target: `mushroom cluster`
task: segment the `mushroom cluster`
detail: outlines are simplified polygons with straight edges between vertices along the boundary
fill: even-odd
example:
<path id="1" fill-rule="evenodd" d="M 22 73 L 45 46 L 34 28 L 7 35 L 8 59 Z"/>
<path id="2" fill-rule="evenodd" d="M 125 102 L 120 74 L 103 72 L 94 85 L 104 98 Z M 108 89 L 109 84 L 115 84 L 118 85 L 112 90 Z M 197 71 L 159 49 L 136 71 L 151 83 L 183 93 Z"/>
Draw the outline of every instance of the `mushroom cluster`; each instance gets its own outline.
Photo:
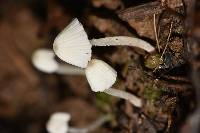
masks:
<path id="1" fill-rule="evenodd" d="M 133 37 L 120 36 L 114 37 L 108 37 L 97 39 L 95 39 L 89 40 L 87 34 L 84 29 L 81 23 L 75 18 L 55 39 L 54 43 L 53 44 L 53 48 L 56 55 L 62 60 L 68 63 L 76 66 L 85 69 L 85 73 L 90 86 L 91 86 L 92 91 L 97 92 L 104 92 L 111 95 L 128 100 L 129 101 L 134 105 L 141 108 L 142 104 L 141 99 L 127 92 L 111 88 L 115 82 L 117 77 L 117 73 L 113 68 L 103 61 L 91 58 L 92 54 L 92 49 L 91 51 L 92 46 L 103 46 L 124 45 L 137 47 L 143 49 L 148 52 L 151 52 L 155 50 L 155 48 L 149 44 L 149 43 L 137 38 Z"/>
<path id="2" fill-rule="evenodd" d="M 123 45 L 137 47 L 142 49 L 148 52 L 152 52 L 156 49 L 147 42 L 137 38 L 133 37 L 122 36 L 108 37 L 96 39 L 89 40 L 87 34 L 84 29 L 82 24 L 81 24 L 76 17 L 55 39 L 53 44 L 53 48 L 54 52 L 52 50 L 42 49 L 38 50 L 33 54 L 32 61 L 34 66 L 41 71 L 48 73 L 53 73 L 75 75 L 79 74 L 81 75 L 85 75 L 88 81 L 92 91 L 97 92 L 104 92 L 110 95 L 124 99 L 130 101 L 133 105 L 137 107 L 141 107 L 142 103 L 141 99 L 136 96 L 125 91 L 120 90 L 113 88 L 111 88 L 116 81 L 117 77 L 117 72 L 109 65 L 105 62 L 101 60 L 96 59 L 92 59 L 92 46 L 106 46 Z M 69 65 L 58 64 L 54 58 L 56 54 L 61 60 L 62 60 L 68 63 Z"/>
<path id="3" fill-rule="evenodd" d="M 51 73 L 65 74 L 72 75 L 85 75 L 87 79 L 92 91 L 97 92 L 103 92 L 113 96 L 127 100 L 135 106 L 140 108 L 142 105 L 142 100 L 136 96 L 128 92 L 112 88 L 113 85 L 116 81 L 117 77 L 117 73 L 110 65 L 103 61 L 98 59 L 92 59 L 92 46 L 104 46 L 123 45 L 137 47 L 142 49 L 148 52 L 152 52 L 156 49 L 147 42 L 137 38 L 133 37 L 122 36 L 99 38 L 101 39 L 95 39 L 89 40 L 87 34 L 84 29 L 81 23 L 75 18 L 55 39 L 53 45 L 53 51 L 48 49 L 40 49 L 35 51 L 32 57 L 32 62 L 35 67 L 42 72 Z M 108 120 L 108 117 L 105 117 L 92 124 L 86 128 L 77 128 L 69 127 L 68 123 L 69 123 L 71 116 L 67 113 L 58 112 L 52 115 L 49 120 L 47 124 L 47 128 L 48 132 L 53 133 L 65 133 L 69 132 L 74 133 L 85 133 L 94 129 L 100 125 L 104 122 Z M 55 59 L 55 54 L 62 60 L 69 64 L 62 64 L 58 63 Z"/>

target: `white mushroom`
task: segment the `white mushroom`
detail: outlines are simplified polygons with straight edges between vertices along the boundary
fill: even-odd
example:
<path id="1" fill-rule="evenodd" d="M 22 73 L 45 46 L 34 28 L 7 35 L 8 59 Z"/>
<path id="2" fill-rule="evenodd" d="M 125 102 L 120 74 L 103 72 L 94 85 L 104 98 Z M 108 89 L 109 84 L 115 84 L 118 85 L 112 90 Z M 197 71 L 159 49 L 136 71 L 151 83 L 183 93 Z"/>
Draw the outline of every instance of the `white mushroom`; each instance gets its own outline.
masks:
<path id="1" fill-rule="evenodd" d="M 53 51 L 45 49 L 40 49 L 38 50 L 37 50 L 33 53 L 32 58 L 32 62 L 35 67 L 39 70 L 47 73 L 51 73 L 55 72 L 58 68 L 59 67 L 58 63 L 54 60 L 54 55 Z"/>
<path id="2" fill-rule="evenodd" d="M 142 106 L 142 102 L 140 98 L 139 98 L 134 95 L 124 91 L 111 88 L 114 83 L 115 83 L 117 76 L 117 72 L 110 66 L 106 63 L 100 60 L 94 59 L 92 59 L 89 63 L 85 71 L 87 79 L 90 85 L 92 90 L 95 92 L 104 92 L 110 95 L 112 95 L 129 101 L 134 105 L 138 107 L 140 107 Z"/>
<path id="3" fill-rule="evenodd" d="M 48 122 L 47 123 L 46 127 L 48 132 L 51 133 L 67 133 L 69 129 L 69 127 L 68 123 L 71 118 L 70 114 L 61 112 L 56 112 L 58 113 L 54 113 L 53 116 L 52 114 Z"/>
<path id="4" fill-rule="evenodd" d="M 111 67 L 106 63 L 103 61 L 96 59 L 92 59 L 89 63 L 85 71 L 87 79 L 91 87 L 91 88 L 94 92 L 103 91 L 110 88 L 115 82 L 117 77 L 117 72 Z"/>
<path id="5" fill-rule="evenodd" d="M 71 115 L 69 113 L 61 112 L 57 112 L 53 114 L 52 114 L 47 123 L 46 127 L 48 132 L 51 133 L 87 133 L 92 131 L 99 127 L 104 123 L 107 121 L 108 121 L 112 118 L 111 117 L 109 114 L 101 117 L 88 126 L 84 128 L 80 128 L 72 127 L 69 126 L 69 122 L 71 118 Z"/>
<path id="6" fill-rule="evenodd" d="M 75 18 L 55 39 L 54 43 L 53 44 L 53 48 L 56 55 L 62 60 L 68 63 L 82 68 L 86 68 L 88 63 L 91 59 L 91 55 L 92 51 L 91 50 L 92 45 L 95 46 L 107 46 L 120 45 L 124 45 L 138 47 L 147 51 L 147 52 L 151 52 L 155 50 L 156 49 L 149 44 L 149 43 L 137 38 L 133 37 L 120 36 L 114 37 L 109 37 L 98 39 L 93 39 L 89 42 L 87 34 L 85 31 L 81 23 Z"/>
<path id="7" fill-rule="evenodd" d="M 91 47 L 92 47 L 88 39 L 88 37 L 81 23 L 75 18 L 61 33 L 57 36 L 53 44 L 53 48 L 56 55 L 62 60 L 70 64 L 83 68 L 85 68 L 90 60 L 91 60 Z"/>
<path id="8" fill-rule="evenodd" d="M 32 60 L 33 65 L 39 70 L 46 73 L 56 73 L 60 74 L 77 75 L 83 75 L 85 74 L 84 70 L 83 70 L 79 68 L 74 66 L 68 65 L 59 64 L 54 58 L 55 58 L 55 55 L 53 51 L 52 50 L 44 49 L 39 49 L 37 50 L 33 53 Z"/>

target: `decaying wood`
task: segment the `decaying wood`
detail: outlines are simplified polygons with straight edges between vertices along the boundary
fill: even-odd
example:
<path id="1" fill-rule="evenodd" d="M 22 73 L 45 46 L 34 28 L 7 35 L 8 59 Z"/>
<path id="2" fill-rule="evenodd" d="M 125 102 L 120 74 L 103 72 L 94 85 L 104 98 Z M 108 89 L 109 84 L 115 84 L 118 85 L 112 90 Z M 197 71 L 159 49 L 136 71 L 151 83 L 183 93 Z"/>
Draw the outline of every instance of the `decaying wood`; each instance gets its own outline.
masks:
<path id="1" fill-rule="evenodd" d="M 153 14 L 158 14 L 162 12 L 165 8 L 163 7 L 159 1 L 157 1 L 149 3 L 134 7 L 129 8 L 119 12 L 118 14 L 121 19 L 125 21 L 129 21 L 131 19 L 141 20 L 145 17 L 153 16 Z"/>
<path id="2" fill-rule="evenodd" d="M 90 16 L 89 18 L 89 22 L 102 33 L 103 33 L 108 36 L 118 36 L 124 34 L 122 35 L 129 36 L 134 36 L 134 34 L 129 31 L 128 30 L 126 27 L 116 21 L 112 20 L 113 19 L 108 19 L 102 18 L 95 16 Z"/>

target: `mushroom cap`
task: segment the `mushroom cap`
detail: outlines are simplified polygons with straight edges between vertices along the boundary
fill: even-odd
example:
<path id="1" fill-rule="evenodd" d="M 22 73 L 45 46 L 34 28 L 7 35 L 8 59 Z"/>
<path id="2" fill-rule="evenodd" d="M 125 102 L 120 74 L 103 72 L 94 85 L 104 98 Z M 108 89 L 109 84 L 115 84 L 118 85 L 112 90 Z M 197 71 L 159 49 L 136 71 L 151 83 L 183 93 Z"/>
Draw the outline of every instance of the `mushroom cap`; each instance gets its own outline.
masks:
<path id="1" fill-rule="evenodd" d="M 91 49 L 92 45 L 91 45 L 86 32 L 85 31 L 81 23 L 76 18 L 56 37 L 53 44 L 53 48 L 56 55 L 62 60 L 68 63 L 82 68 L 86 68 L 88 63 L 91 59 Z"/>
<path id="2" fill-rule="evenodd" d="M 68 123 L 71 118 L 70 114 L 62 112 L 59 112 L 52 114 L 48 122 L 47 123 L 46 127 L 48 132 L 51 133 L 67 133 L 69 128 L 69 127 Z"/>
<path id="3" fill-rule="evenodd" d="M 96 59 L 92 59 L 89 63 L 85 71 L 86 71 L 86 76 L 89 83 L 91 87 L 92 91 L 97 92 L 101 92 L 105 90 L 110 88 L 115 82 L 117 77 L 117 73 L 113 68 L 103 61 L 101 60 Z"/>
<path id="4" fill-rule="evenodd" d="M 52 50 L 44 49 L 39 49 L 35 51 L 32 56 L 32 62 L 35 67 L 39 70 L 43 72 L 50 73 L 51 73 L 55 72 L 58 68 L 59 66 L 55 59 L 54 60 L 55 55 L 53 51 Z"/>

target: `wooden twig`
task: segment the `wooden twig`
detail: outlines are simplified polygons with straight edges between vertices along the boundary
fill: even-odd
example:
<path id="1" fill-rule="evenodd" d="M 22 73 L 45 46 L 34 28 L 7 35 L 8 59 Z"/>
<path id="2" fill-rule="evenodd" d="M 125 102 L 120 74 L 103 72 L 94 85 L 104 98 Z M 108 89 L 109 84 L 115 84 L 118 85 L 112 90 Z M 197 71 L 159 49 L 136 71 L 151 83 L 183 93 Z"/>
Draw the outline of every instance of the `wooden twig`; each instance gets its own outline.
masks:
<path id="1" fill-rule="evenodd" d="M 160 49 L 158 37 L 156 23 L 156 14 L 154 14 L 154 30 L 156 41 L 157 47 L 160 54 Z"/>
<path id="2" fill-rule="evenodd" d="M 173 24 L 173 18 L 170 26 L 170 28 L 169 33 L 167 39 L 166 45 L 161 56 L 162 59 L 164 54 L 165 53 L 168 46 L 170 37 L 171 35 Z"/>

